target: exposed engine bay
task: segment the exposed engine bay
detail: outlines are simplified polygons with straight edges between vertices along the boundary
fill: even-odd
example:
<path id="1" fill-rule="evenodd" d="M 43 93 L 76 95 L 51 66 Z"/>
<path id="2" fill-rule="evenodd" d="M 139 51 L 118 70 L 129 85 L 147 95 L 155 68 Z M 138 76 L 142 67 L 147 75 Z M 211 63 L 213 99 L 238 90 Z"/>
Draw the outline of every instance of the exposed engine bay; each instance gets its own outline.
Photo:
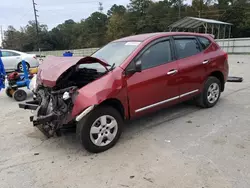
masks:
<path id="1" fill-rule="evenodd" d="M 30 116 L 30 121 L 32 121 L 34 126 L 38 127 L 47 137 L 53 137 L 55 134 L 60 135 L 60 129 L 65 125 L 71 124 L 74 125 L 74 119 L 71 115 L 74 104 L 75 99 L 78 94 L 78 90 L 86 85 L 91 82 L 92 82 L 106 74 L 109 71 L 101 65 L 97 66 L 92 66 L 96 64 L 76 64 L 68 69 L 58 78 L 54 87 L 47 87 L 43 84 L 39 84 L 33 91 L 35 96 L 34 101 L 19 104 L 20 108 L 35 110 L 34 116 Z"/>
<path id="2" fill-rule="evenodd" d="M 102 68 L 102 69 L 98 67 L 97 69 L 90 68 L 86 68 L 84 64 L 82 65 L 78 65 L 74 66 L 69 69 L 64 73 L 60 76 L 54 89 L 57 90 L 73 86 L 76 86 L 77 88 L 81 88 L 91 82 L 99 78 L 108 72 L 106 70 Z"/>

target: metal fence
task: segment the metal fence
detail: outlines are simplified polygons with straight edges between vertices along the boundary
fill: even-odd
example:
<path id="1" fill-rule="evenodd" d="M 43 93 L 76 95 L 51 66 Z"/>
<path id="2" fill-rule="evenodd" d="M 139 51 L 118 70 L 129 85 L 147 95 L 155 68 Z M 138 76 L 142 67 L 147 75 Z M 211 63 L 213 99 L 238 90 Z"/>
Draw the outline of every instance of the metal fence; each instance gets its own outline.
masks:
<path id="1" fill-rule="evenodd" d="M 92 54 L 100 48 L 87 48 L 85 49 L 77 49 L 67 50 L 68 51 L 73 52 L 74 56 L 88 56 Z M 55 56 L 63 56 L 63 54 L 66 50 L 60 50 L 56 51 L 44 51 L 36 52 L 38 51 L 34 52 L 28 52 L 30 53 L 42 56 L 46 56 L 50 55 Z"/>
<path id="2" fill-rule="evenodd" d="M 216 42 L 221 46 L 223 50 L 230 54 L 250 54 L 250 38 L 233 38 L 229 39 L 217 39 Z M 88 56 L 98 50 L 98 48 L 87 48 L 83 49 L 75 49 L 69 50 L 74 53 L 74 56 Z M 57 56 L 62 56 L 65 51 L 66 50 L 60 50 L 58 51 L 47 51 L 35 52 L 31 52 L 29 53 L 34 53 L 38 55 L 46 56 L 50 55 Z"/>
<path id="3" fill-rule="evenodd" d="M 230 54 L 250 54 L 250 38 L 233 38 L 229 39 L 217 39 L 216 42 L 220 45 L 223 50 Z"/>

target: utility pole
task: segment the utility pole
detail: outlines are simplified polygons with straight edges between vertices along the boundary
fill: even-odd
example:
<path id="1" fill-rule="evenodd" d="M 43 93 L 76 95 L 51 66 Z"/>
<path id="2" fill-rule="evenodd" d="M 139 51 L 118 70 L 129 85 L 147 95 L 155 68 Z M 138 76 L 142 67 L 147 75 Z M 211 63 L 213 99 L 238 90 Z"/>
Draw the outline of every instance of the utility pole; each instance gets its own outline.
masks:
<path id="1" fill-rule="evenodd" d="M 103 7 L 103 3 L 101 2 L 99 2 L 99 6 L 98 10 L 102 13 L 104 8 Z"/>
<path id="2" fill-rule="evenodd" d="M 179 19 L 181 19 L 181 0 L 179 0 L 178 7 L 179 5 Z"/>
<path id="3" fill-rule="evenodd" d="M 199 17 L 201 17 L 201 14 L 203 10 L 203 0 L 200 0 L 200 6 Z"/>
<path id="4" fill-rule="evenodd" d="M 36 6 L 37 4 L 33 1 L 35 0 L 32 0 L 34 12 L 35 20 L 36 27 L 37 41 L 36 39 L 37 46 L 37 50 L 39 50 L 39 35 L 38 24 L 37 17 L 40 17 L 37 15 L 38 9 L 37 11 Z"/>

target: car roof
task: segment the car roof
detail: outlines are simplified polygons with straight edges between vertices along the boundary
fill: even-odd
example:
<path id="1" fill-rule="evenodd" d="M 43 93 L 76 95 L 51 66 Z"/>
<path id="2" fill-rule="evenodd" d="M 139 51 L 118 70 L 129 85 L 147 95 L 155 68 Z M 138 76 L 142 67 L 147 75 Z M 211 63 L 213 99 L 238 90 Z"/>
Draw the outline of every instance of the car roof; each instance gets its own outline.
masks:
<path id="1" fill-rule="evenodd" d="M 195 36 L 204 36 L 209 37 L 209 35 L 207 34 L 200 33 L 184 32 L 160 32 L 156 33 L 150 33 L 135 35 L 122 38 L 114 41 L 115 42 L 122 42 L 135 41 L 142 42 L 148 39 L 155 37 L 157 38 L 157 37 L 161 38 L 159 37 L 170 36 L 180 35 Z"/>

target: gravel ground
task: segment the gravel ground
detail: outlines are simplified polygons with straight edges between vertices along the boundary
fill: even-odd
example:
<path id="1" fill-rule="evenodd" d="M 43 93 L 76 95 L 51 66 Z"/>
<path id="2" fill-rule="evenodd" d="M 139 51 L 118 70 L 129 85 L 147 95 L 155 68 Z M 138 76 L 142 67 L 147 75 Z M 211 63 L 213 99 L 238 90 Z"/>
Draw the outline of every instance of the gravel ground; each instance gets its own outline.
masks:
<path id="1" fill-rule="evenodd" d="M 63 136 L 59 138 L 46 139 L 29 121 L 30 112 L 18 109 L 17 102 L 5 96 L 3 91 L 0 95 L 0 105 L 1 109 L 0 116 L 1 121 L 0 132 L 0 188 L 80 188 L 84 187 L 105 188 L 148 188 L 250 188 L 250 164 L 249 160 L 250 154 L 250 99 L 250 71 L 250 56 L 229 56 L 230 66 L 230 76 L 244 76 L 244 83 L 227 83 L 226 88 L 218 105 L 211 109 L 200 109 L 194 106 L 182 104 L 135 121 L 128 124 L 121 139 L 115 147 L 101 154 L 91 154 L 83 149 L 76 138 L 74 133 L 65 132 Z M 239 60 L 244 63 L 237 63 Z"/>

